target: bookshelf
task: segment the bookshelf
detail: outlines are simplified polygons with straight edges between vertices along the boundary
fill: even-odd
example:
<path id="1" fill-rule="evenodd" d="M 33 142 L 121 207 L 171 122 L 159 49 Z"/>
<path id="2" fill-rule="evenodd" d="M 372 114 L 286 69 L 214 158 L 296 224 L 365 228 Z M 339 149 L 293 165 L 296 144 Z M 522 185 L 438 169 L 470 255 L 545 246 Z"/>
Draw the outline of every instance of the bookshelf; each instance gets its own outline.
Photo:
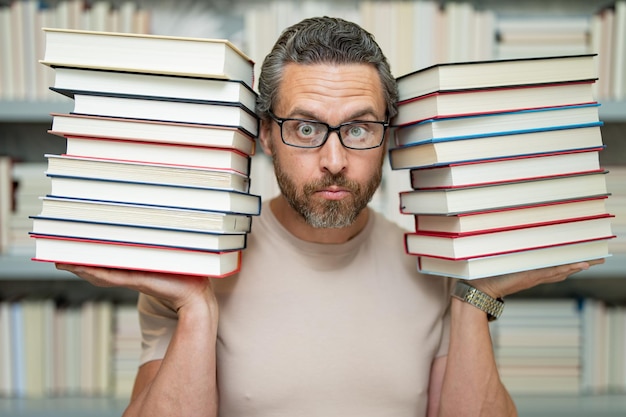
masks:
<path id="1" fill-rule="evenodd" d="M 0 297 L 22 293 L 26 291 L 50 296 L 63 295 L 73 299 L 109 298 L 119 302 L 134 303 L 137 294 L 111 289 L 95 288 L 64 271 L 57 271 L 52 265 L 32 262 L 27 255 L 0 255 Z M 605 264 L 580 273 L 565 282 L 534 289 L 517 296 L 522 297 L 577 297 L 586 296 L 600 298 L 609 302 L 624 304 L 626 300 L 626 254 L 620 254 L 607 259 Z M 29 140 L 28 159 L 43 161 L 43 149 L 50 151 L 44 144 L 57 138 L 46 138 L 45 130 L 49 127 L 51 112 L 70 112 L 72 101 L 10 101 L 0 99 L 0 154 L 10 147 L 10 136 L 16 130 L 41 130 L 41 137 Z M 537 417 L 550 416 L 622 416 L 626 414 L 626 395 L 605 395 L 553 396 L 527 395 L 515 396 L 521 416 Z M 86 397 L 63 397 L 38 399 L 12 399 L 0 398 L 0 415 L 29 416 L 120 416 L 126 404 L 126 399 Z M 497 14 L 509 16 L 527 16 L 542 12 L 553 15 L 565 12 L 573 14 L 590 14 L 605 5 L 607 1 L 571 0 L 532 0 L 523 2 L 492 0 L 469 0 L 476 8 L 493 10 Z M 626 100 L 608 100 L 601 103 L 600 117 L 611 129 L 612 135 L 603 137 L 611 150 L 617 149 L 619 156 L 614 153 L 609 158 L 624 166 L 622 139 L 626 130 Z M 219 13 L 228 13 L 229 21 L 237 25 L 243 25 L 242 12 L 247 6 L 262 4 L 260 0 L 236 0 L 234 11 L 227 11 L 215 3 Z M 145 6 L 167 9 L 167 1 L 149 0 L 141 3 Z M 357 0 L 342 0 L 336 5 L 349 6 L 358 4 Z M 188 32 L 171 34 L 194 36 L 199 33 L 187 27 Z M 166 25 L 157 30 L 168 31 L 175 27 Z M 204 10 L 211 8 L 210 4 L 198 8 Z M 202 18 L 190 23 L 201 24 Z"/>
<path id="2" fill-rule="evenodd" d="M 66 398 L 24 399 L 6 399 L 0 398 L 0 415 L 16 417 L 38 417 L 42 416 L 53 417 L 116 417 L 121 416 L 128 402 L 127 398 L 111 398 L 70 397 Z"/>
<path id="3" fill-rule="evenodd" d="M 623 396 L 615 395 L 600 395 L 598 396 L 545 396 L 538 398 L 534 396 L 521 396 L 515 397 L 520 417 L 588 417 L 592 415 L 596 417 L 622 417 L 626 412 L 626 400 Z M 0 415 L 9 415 L 13 417 L 38 417 L 44 415 L 48 417 L 115 417 L 121 415 L 126 405 L 128 400 L 123 398 L 116 399 L 100 398 L 50 398 L 48 399 L 27 400 L 17 399 L 0 399 Z"/>
<path id="4" fill-rule="evenodd" d="M 68 112 L 72 110 L 73 103 L 69 99 L 60 101 L 0 101 L 0 123 L 16 123 L 20 122 L 35 123 L 49 123 L 51 119 L 50 113 L 61 113 Z"/>

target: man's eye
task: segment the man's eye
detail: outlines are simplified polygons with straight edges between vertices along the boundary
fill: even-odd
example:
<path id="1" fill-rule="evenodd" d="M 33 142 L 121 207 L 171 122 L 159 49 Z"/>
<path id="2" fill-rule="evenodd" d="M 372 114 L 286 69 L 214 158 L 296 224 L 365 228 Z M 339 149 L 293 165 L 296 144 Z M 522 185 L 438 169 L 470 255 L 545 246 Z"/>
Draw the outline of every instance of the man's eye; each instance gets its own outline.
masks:
<path id="1" fill-rule="evenodd" d="M 354 125 L 356 126 L 350 126 L 349 132 L 349 136 L 354 138 L 358 138 L 362 136 L 366 135 L 367 131 L 361 126 Z"/>
<path id="2" fill-rule="evenodd" d="M 298 127 L 297 131 L 299 136 L 307 137 L 308 136 L 313 136 L 317 133 L 316 130 L 315 126 L 311 124 L 300 124 Z"/>

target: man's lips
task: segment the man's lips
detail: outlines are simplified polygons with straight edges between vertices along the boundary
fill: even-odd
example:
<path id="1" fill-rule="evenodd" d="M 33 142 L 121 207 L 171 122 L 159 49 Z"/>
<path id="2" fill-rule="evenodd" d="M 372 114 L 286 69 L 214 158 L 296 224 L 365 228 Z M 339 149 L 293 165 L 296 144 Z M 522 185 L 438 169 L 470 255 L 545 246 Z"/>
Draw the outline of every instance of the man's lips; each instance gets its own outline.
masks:
<path id="1" fill-rule="evenodd" d="M 333 200 L 339 200 L 344 198 L 351 194 L 350 190 L 346 188 L 334 186 L 326 187 L 317 191 L 316 193 L 326 199 Z"/>

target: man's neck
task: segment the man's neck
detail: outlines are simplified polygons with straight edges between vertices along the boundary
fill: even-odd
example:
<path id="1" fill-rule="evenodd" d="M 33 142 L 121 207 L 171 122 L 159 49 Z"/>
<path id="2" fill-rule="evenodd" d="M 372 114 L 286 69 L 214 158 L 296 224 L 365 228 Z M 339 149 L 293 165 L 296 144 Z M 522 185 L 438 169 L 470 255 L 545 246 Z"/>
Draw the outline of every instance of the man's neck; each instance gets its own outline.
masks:
<path id="1" fill-rule="evenodd" d="M 346 242 L 351 239 L 364 229 L 367 223 L 369 216 L 369 208 L 364 209 L 358 216 L 356 220 L 352 225 L 342 228 L 315 228 L 311 226 L 293 209 L 282 195 L 281 195 L 270 201 L 270 207 L 277 220 L 292 234 L 298 238 L 309 242 L 318 243 L 338 244 Z"/>

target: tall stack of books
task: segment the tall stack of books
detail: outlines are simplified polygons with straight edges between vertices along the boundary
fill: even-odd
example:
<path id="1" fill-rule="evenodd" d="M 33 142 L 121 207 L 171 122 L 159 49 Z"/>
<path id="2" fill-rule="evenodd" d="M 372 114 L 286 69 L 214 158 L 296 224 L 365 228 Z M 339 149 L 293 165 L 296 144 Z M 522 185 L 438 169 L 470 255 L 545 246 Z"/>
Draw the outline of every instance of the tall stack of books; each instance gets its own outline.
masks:
<path id="1" fill-rule="evenodd" d="M 603 147 L 597 103 L 593 96 L 593 85 L 596 81 L 594 55 L 581 55 L 442 64 L 429 67 L 398 78 L 399 112 L 394 121 L 396 146 L 389 150 L 391 168 L 409 170 L 412 189 L 400 192 L 400 211 L 415 216 L 415 232 L 407 233 L 405 239 L 407 253 L 418 256 L 418 269 L 426 273 L 472 279 L 610 256 L 607 241 L 612 237 L 611 216 L 606 209 L 606 171 L 601 168 L 598 156 Z"/>
<path id="2" fill-rule="evenodd" d="M 33 218 L 32 236 L 36 239 L 35 260 L 219 277 L 238 272 L 252 217 L 260 212 L 260 197 L 249 192 L 250 157 L 254 154 L 258 123 L 254 110 L 256 95 L 251 88 L 253 79 L 253 62 L 228 41 L 204 39 L 53 29 L 46 29 L 46 49 L 43 63 L 55 69 L 54 90 L 75 100 L 71 114 L 54 114 L 51 133 L 67 138 L 66 154 L 47 156 L 51 193 L 43 198 L 42 212 Z"/>

